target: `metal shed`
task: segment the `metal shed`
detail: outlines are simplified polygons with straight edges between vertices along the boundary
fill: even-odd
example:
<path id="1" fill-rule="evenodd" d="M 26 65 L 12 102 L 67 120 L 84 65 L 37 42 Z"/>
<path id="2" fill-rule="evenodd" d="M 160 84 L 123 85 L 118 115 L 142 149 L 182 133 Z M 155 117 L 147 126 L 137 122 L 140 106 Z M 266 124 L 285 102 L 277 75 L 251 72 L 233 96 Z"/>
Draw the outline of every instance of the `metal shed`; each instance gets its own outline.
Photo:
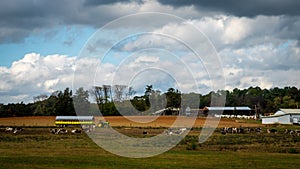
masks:
<path id="1" fill-rule="evenodd" d="M 202 110 L 206 113 L 210 115 L 220 114 L 235 115 L 253 115 L 255 114 L 255 110 L 254 112 L 251 108 L 245 106 L 241 106 L 239 107 L 206 107 Z"/>
<path id="2" fill-rule="evenodd" d="M 95 120 L 94 116 L 56 116 L 55 123 L 57 125 L 93 125 L 95 124 Z"/>
<path id="3" fill-rule="evenodd" d="M 263 116 L 261 117 L 262 121 L 262 124 L 300 124 L 300 109 L 281 109 L 274 114 L 275 115 L 267 116 Z"/>

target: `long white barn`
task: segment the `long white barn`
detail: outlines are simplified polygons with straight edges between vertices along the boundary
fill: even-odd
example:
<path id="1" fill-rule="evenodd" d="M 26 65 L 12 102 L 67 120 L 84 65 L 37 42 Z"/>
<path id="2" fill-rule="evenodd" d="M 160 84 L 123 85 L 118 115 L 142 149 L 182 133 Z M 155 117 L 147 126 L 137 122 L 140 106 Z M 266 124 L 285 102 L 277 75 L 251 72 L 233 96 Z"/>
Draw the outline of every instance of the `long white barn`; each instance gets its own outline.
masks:
<path id="1" fill-rule="evenodd" d="M 262 124 L 300 124 L 300 109 L 281 109 L 274 114 L 275 115 L 267 116 L 262 116 Z"/>

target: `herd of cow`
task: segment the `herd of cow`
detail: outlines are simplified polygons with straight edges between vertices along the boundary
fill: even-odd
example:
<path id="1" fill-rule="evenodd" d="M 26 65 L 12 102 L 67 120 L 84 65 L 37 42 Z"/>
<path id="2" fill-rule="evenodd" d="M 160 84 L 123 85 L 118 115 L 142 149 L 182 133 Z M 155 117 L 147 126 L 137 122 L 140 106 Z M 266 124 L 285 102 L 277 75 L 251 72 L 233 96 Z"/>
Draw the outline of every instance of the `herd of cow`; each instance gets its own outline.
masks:
<path id="1" fill-rule="evenodd" d="M 55 134 L 64 134 L 68 133 L 68 130 L 67 129 L 59 128 L 60 129 L 54 128 L 56 129 L 49 129 L 50 133 Z M 82 132 L 82 130 L 80 129 L 75 129 L 71 130 L 71 133 L 76 134 L 81 134 Z"/>
<path id="2" fill-rule="evenodd" d="M 263 129 L 261 127 L 253 128 L 233 127 L 225 127 L 220 129 L 221 134 L 225 135 L 230 133 L 235 134 L 251 133 L 255 133 L 259 134 L 263 133 Z M 186 131 L 186 128 L 182 128 L 180 129 L 175 130 L 171 129 L 169 129 L 164 133 L 168 135 L 178 134 L 180 135 Z M 49 129 L 50 133 L 55 134 L 65 134 L 69 132 L 67 129 L 61 128 L 52 128 L 54 129 Z M 23 129 L 19 127 L 6 127 L 5 131 L 7 132 L 11 132 L 15 134 L 20 132 L 24 130 Z M 285 134 L 300 136 L 300 130 L 296 130 L 287 129 L 284 131 L 284 135 Z M 74 134 L 80 134 L 84 132 L 84 130 L 80 129 L 73 129 L 69 131 Z M 270 134 L 272 133 L 277 134 L 278 132 L 278 130 L 273 128 L 271 129 L 267 128 L 269 129 L 266 129 L 266 133 Z M 149 133 L 144 131 L 143 134 L 147 134 Z"/>
<path id="3" fill-rule="evenodd" d="M 229 133 L 235 134 L 239 133 L 243 134 L 244 133 L 255 133 L 259 134 L 263 133 L 263 129 L 261 127 L 253 128 L 234 127 L 225 127 L 220 130 L 221 134 L 225 135 Z M 300 130 L 296 130 L 286 129 L 284 133 L 284 134 L 295 135 L 300 136 Z M 273 133 L 276 134 L 278 133 L 278 130 L 276 129 L 268 129 L 270 128 L 266 129 L 266 132 L 269 134 Z"/>
<path id="4" fill-rule="evenodd" d="M 170 128 L 166 130 L 165 133 L 167 135 L 180 135 L 186 132 L 187 130 L 187 128 L 183 128 L 175 129 Z"/>
<path id="5" fill-rule="evenodd" d="M 68 130 L 67 129 L 59 128 L 55 128 L 53 129 L 49 129 L 50 133 L 55 134 L 64 134 L 68 133 Z M 11 132 L 15 134 L 20 132 L 23 131 L 23 128 L 17 127 L 6 127 L 5 130 L 5 132 Z M 70 133 L 77 134 L 81 134 L 83 131 L 80 129 L 74 129 L 70 131 L 72 132 Z"/>
<path id="6" fill-rule="evenodd" d="M 4 130 L 7 132 L 13 132 L 15 134 L 19 132 L 23 131 L 23 129 L 18 127 L 8 127 Z"/>

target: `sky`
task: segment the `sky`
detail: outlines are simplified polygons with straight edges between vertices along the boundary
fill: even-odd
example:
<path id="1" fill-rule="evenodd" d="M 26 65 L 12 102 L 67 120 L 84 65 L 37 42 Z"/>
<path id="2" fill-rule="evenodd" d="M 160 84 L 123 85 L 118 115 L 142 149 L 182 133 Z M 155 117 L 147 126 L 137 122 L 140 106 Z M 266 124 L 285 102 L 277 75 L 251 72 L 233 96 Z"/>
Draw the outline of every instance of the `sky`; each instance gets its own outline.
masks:
<path id="1" fill-rule="evenodd" d="M 173 86 L 183 92 L 193 92 L 206 93 L 212 90 L 222 89 L 231 90 L 235 88 L 243 89 L 252 86 L 257 86 L 268 89 L 275 87 L 295 86 L 300 88 L 300 49 L 299 45 L 300 31 L 300 0 L 266 0 L 262 1 L 254 0 L 250 1 L 242 0 L 237 1 L 229 0 L 218 1 L 190 0 L 186 1 L 174 0 L 139 0 L 135 1 L 101 0 L 46 0 L 42 1 L 30 0 L 5 0 L 0 2 L 0 103 L 32 102 L 34 96 L 45 94 L 49 95 L 57 90 L 63 90 L 68 87 L 74 90 L 81 86 L 88 89 L 95 85 L 112 84 L 119 84 L 131 86 L 139 93 L 143 91 L 146 85 L 153 84 L 154 88 L 164 91 Z"/>

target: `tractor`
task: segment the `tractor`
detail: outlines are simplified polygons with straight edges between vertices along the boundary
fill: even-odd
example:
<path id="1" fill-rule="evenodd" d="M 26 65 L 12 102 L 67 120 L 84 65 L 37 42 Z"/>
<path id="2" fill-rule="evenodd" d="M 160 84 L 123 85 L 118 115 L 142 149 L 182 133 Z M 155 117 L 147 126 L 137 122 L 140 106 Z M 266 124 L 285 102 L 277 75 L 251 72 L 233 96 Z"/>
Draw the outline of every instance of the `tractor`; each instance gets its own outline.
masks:
<path id="1" fill-rule="evenodd" d="M 102 120 L 100 120 L 98 124 L 98 127 L 102 128 L 106 128 L 111 126 L 110 125 L 109 122 Z"/>

